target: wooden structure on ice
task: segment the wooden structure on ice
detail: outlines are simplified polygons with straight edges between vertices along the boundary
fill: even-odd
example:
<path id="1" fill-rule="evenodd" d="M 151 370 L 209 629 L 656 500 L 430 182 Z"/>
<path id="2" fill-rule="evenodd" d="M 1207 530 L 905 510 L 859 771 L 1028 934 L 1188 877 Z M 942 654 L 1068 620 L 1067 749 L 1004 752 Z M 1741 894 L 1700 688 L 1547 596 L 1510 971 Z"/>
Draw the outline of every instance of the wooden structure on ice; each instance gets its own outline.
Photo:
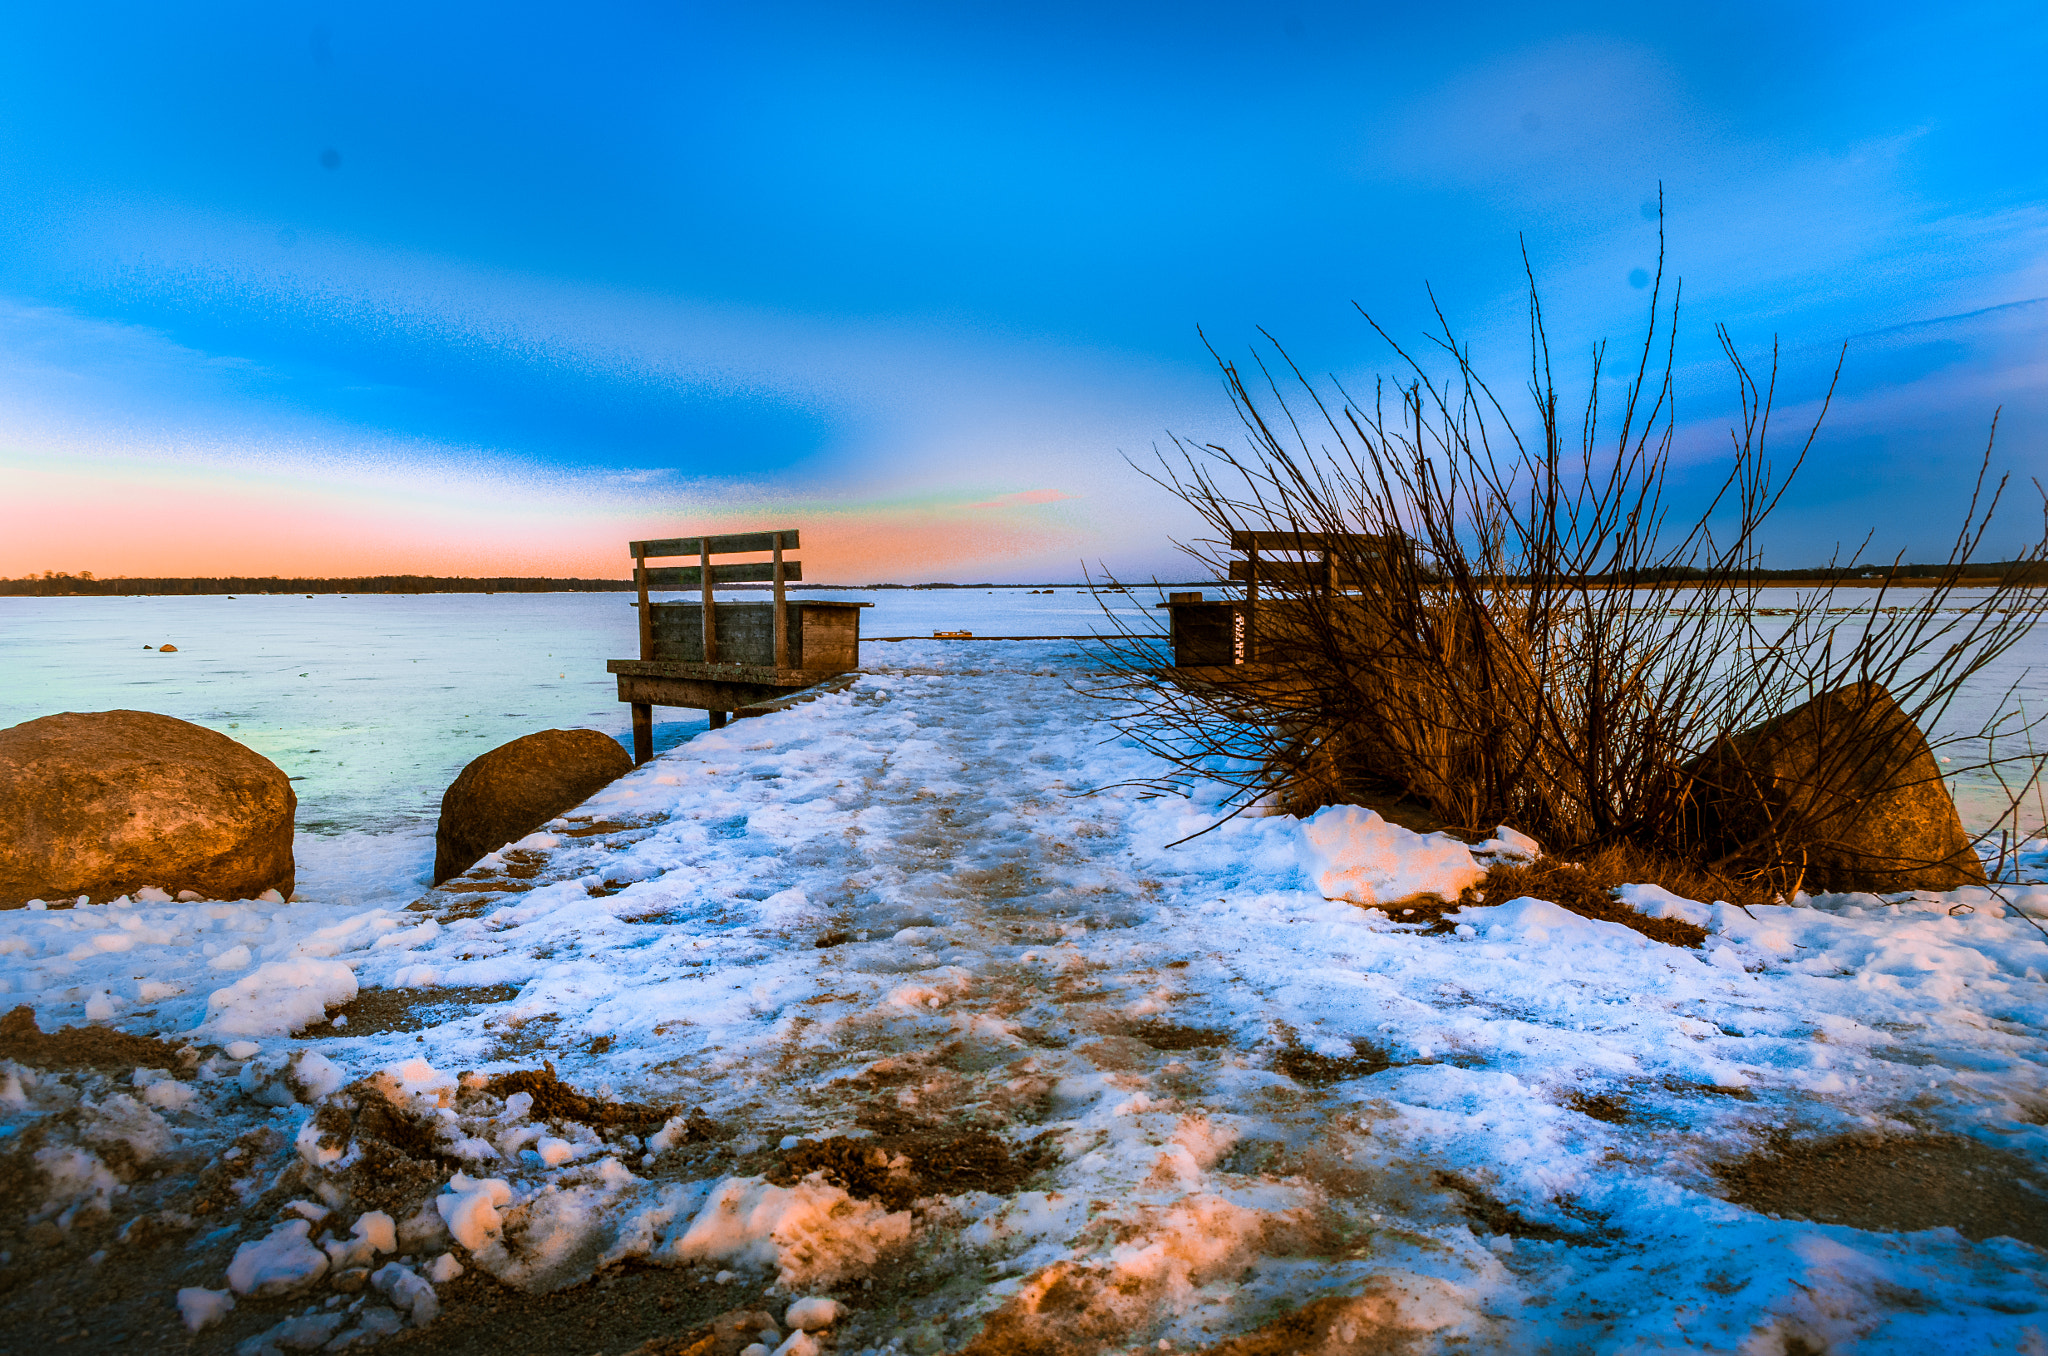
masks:
<path id="1" fill-rule="evenodd" d="M 859 662 L 859 610 L 872 603 L 787 599 L 785 584 L 802 581 L 801 564 L 784 553 L 800 548 L 799 532 L 790 530 L 631 542 L 639 617 L 640 658 L 608 661 L 607 670 L 617 677 L 619 700 L 631 703 L 635 761 L 642 764 L 652 758 L 652 708 L 658 704 L 707 710 L 712 728 L 724 726 L 728 712 L 743 718 L 787 705 L 818 684 L 856 669 Z M 772 583 L 771 602 L 718 602 L 715 585 Z M 700 601 L 650 602 L 649 590 L 697 589 Z M 716 565 L 713 556 L 772 554 L 771 560 Z M 694 566 L 650 567 L 648 560 L 696 557 Z"/>
<path id="2" fill-rule="evenodd" d="M 1231 533 L 1230 548 L 1244 556 L 1229 563 L 1229 579 L 1244 586 L 1243 598 L 1208 601 L 1200 592 L 1174 593 L 1160 606 L 1169 612 L 1169 638 L 1175 670 L 1257 669 L 1266 657 L 1261 651 L 1285 631 L 1290 602 L 1308 590 L 1340 591 L 1387 587 L 1391 553 L 1408 545 L 1378 535 L 1236 530 Z M 1254 673 L 1182 674 L 1220 681 L 1249 679 Z M 1282 589 L 1279 598 L 1261 601 L 1261 585 Z M 1283 554 L 1307 559 L 1278 559 Z"/>

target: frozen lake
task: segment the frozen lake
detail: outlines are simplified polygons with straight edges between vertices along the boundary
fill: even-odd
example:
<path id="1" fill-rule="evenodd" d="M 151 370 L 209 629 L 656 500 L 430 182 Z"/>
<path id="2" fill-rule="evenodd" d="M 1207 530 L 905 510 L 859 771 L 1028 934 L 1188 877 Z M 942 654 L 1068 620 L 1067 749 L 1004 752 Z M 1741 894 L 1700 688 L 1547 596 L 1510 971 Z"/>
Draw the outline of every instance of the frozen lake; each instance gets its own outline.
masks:
<path id="1" fill-rule="evenodd" d="M 0 599 L 0 727 L 60 711 L 129 708 L 165 713 L 224 732 L 271 758 L 293 778 L 299 797 L 300 891 L 308 897 L 365 904 L 403 902 L 425 884 L 440 796 L 464 764 L 482 752 L 540 728 L 589 727 L 629 742 L 628 708 L 619 703 L 603 661 L 636 654 L 636 628 L 630 594 L 240 596 Z M 793 590 L 793 595 L 869 601 L 861 630 L 867 636 L 929 636 L 934 630 L 971 630 L 978 636 L 1091 634 L 1109 629 L 1096 597 L 1070 586 L 1050 593 L 1020 589 L 845 592 Z M 2031 711 L 2048 699 L 2048 652 L 2038 634 L 1980 678 L 1949 724 L 1976 718 L 2012 688 Z M 656 749 L 667 750 L 707 729 L 703 717 L 657 707 Z M 1986 778 L 1953 787 L 1972 829 L 1989 824 L 1996 787 Z M 1117 600 L 1121 611 L 1149 614 L 1162 594 L 1145 588 Z M 1791 591 L 1772 591 L 1758 601 L 1767 608 L 1792 605 Z"/>
<path id="2" fill-rule="evenodd" d="M 631 594 L 506 594 L 0 598 L 0 728 L 55 712 L 136 709 L 171 715 L 228 734 L 274 761 L 292 777 L 299 799 L 299 890 L 309 897 L 386 904 L 422 889 L 433 858 L 432 837 L 441 794 L 468 760 L 511 739 L 545 728 L 594 727 L 630 744 L 629 718 L 604 661 L 638 654 Z M 792 590 L 791 595 L 872 602 L 862 617 L 865 637 L 966 629 L 981 635 L 1090 634 L 1108 628 L 1095 596 L 1069 587 L 1050 594 L 1020 589 L 845 592 Z M 657 707 L 656 750 L 665 751 L 708 728 L 702 715 Z M 1158 599 L 1150 590 L 1125 604 L 1140 610 Z"/>

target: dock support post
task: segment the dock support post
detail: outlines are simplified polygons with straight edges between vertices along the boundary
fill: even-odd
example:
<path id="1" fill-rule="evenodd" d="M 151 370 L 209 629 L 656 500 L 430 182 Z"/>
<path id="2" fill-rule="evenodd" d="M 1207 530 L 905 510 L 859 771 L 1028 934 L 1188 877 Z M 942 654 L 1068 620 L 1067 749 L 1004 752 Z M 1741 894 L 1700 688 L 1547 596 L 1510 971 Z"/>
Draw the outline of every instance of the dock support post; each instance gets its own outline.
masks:
<path id="1" fill-rule="evenodd" d="M 715 627 L 713 577 L 707 538 L 700 538 L 700 581 L 701 585 L 703 662 L 713 664 L 720 661 Z"/>
<path id="2" fill-rule="evenodd" d="M 710 730 L 717 730 L 723 728 L 727 722 L 727 712 L 720 710 L 712 710 L 708 712 Z"/>
<path id="3" fill-rule="evenodd" d="M 774 661 L 778 671 L 788 669 L 789 662 L 782 535 L 779 531 L 773 534 L 773 633 Z"/>
<path id="4" fill-rule="evenodd" d="M 631 715 L 634 761 L 636 766 L 645 764 L 653 758 L 652 735 L 652 707 L 650 703 L 631 703 Z"/>
<path id="5" fill-rule="evenodd" d="M 654 659 L 652 622 L 646 570 L 645 543 L 635 543 L 632 548 L 637 598 L 640 657 L 643 661 Z"/>
<path id="6" fill-rule="evenodd" d="M 1255 543 L 1246 550 L 1246 585 L 1243 610 L 1244 628 L 1242 655 L 1238 662 L 1248 664 L 1254 662 L 1257 656 L 1257 626 L 1256 622 L 1259 578 L 1258 572 L 1259 558 Z"/>

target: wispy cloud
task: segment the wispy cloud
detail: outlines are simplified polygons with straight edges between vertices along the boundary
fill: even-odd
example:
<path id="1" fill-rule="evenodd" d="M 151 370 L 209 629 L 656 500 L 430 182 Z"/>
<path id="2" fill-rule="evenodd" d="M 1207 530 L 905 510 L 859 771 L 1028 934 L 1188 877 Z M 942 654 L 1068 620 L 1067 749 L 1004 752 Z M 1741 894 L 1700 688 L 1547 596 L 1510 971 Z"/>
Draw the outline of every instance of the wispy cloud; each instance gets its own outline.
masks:
<path id="1" fill-rule="evenodd" d="M 972 509 L 997 509 L 1055 503 L 1072 500 L 1078 497 L 1055 489 L 1035 489 L 1005 495 L 992 499 L 971 503 L 965 506 Z"/>

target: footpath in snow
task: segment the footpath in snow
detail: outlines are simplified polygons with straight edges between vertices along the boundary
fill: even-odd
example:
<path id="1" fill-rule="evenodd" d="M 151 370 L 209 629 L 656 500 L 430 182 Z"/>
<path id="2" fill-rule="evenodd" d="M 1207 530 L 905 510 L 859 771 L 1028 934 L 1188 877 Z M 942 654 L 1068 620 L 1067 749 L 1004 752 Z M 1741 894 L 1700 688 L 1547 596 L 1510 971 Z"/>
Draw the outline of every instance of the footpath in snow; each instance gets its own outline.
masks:
<path id="1" fill-rule="evenodd" d="M 409 1343 L 428 1350 L 656 1351 L 721 1313 L 727 1353 L 1107 1351 L 2047 1351 L 2048 940 L 2018 909 L 2048 916 L 2048 889 L 1892 899 L 1836 895 L 1750 913 L 1637 888 L 1632 903 L 1709 929 L 1697 952 L 1527 899 L 1468 909 L 1441 935 L 1318 892 L 1316 850 L 1292 818 L 1244 819 L 1168 850 L 1214 817 L 1207 805 L 1097 789 L 1154 772 L 1146 754 L 1113 741 L 1071 686 L 1088 660 L 1061 643 L 877 644 L 851 690 L 694 739 L 408 909 L 152 900 L 0 914 L 0 1006 L 29 1005 L 41 1031 L 92 1023 L 100 1035 L 0 1034 L 0 1329 L 85 1350 L 166 1345 L 252 1352 Z M 1885 1233 L 1826 1223 L 1799 1185 L 1834 1170 L 1843 1202 L 1922 1210 L 1928 1227 Z"/>

